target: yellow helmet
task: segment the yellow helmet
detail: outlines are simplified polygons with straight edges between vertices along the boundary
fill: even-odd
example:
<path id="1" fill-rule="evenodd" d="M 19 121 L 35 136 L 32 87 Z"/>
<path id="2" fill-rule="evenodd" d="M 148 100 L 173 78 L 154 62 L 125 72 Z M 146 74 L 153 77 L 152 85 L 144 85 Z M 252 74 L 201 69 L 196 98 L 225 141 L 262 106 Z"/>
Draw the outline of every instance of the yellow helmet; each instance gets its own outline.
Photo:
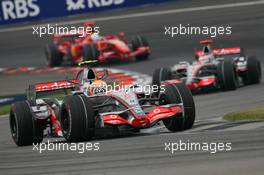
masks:
<path id="1" fill-rule="evenodd" d="M 107 85 L 105 81 L 101 80 L 95 80 L 89 87 L 89 93 L 90 95 L 101 94 L 106 93 L 107 89 Z"/>

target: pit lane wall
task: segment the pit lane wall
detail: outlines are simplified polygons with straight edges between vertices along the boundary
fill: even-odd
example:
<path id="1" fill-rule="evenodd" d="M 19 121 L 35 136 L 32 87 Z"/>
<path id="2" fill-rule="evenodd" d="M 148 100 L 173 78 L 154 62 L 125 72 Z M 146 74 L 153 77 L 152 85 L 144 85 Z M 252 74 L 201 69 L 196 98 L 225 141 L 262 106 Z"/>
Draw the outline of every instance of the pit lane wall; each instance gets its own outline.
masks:
<path id="1" fill-rule="evenodd" d="M 125 8 L 134 7 L 151 4 L 153 5 L 166 2 L 173 1 L 177 0 L 0 0 L 0 26 L 5 25 L 17 23 L 25 23 L 56 18 L 60 18 L 74 15 L 87 14 L 96 12 L 107 11 L 117 9 Z"/>

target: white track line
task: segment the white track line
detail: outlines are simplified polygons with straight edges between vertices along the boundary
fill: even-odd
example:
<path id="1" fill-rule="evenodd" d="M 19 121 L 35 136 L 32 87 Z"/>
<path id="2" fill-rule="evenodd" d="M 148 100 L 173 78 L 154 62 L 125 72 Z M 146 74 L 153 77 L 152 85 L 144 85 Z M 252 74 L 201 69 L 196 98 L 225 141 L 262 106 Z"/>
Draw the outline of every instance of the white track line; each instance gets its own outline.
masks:
<path id="1" fill-rule="evenodd" d="M 264 122 L 252 122 L 254 123 L 243 124 L 236 126 L 224 129 L 222 130 L 225 131 L 229 131 L 244 130 L 251 130 L 258 129 L 262 127 L 264 127 Z"/>
<path id="2" fill-rule="evenodd" d="M 153 16 L 160 15 L 173 14 L 178 13 L 193 12 L 198 11 L 211 10 L 229 8 L 240 7 L 258 5 L 262 5 L 264 4 L 264 0 L 258 0 L 260 1 L 242 2 L 235 3 L 216 5 L 212 5 L 196 7 L 178 9 L 168 10 L 150 12 L 146 12 L 133 14 L 122 15 L 105 17 L 91 18 L 87 18 L 80 20 L 74 20 L 61 22 L 55 23 L 45 23 L 47 24 L 56 25 L 54 24 L 61 25 L 71 25 L 81 23 L 87 21 L 87 20 L 92 21 L 103 21 L 114 20 L 125 19 L 141 17 Z M 26 25 L 28 26 L 16 27 L 8 28 L 4 29 L 0 29 L 0 33 L 5 32 L 21 31 L 24 30 L 32 29 L 32 25 Z M 42 25 L 36 25 L 38 26 L 42 26 L 46 24 L 40 24 Z"/>
<path id="3" fill-rule="evenodd" d="M 208 129 L 219 126 L 223 125 L 223 123 L 218 123 L 220 124 L 210 124 L 202 126 L 199 126 L 189 129 L 188 132 L 197 132 Z"/>

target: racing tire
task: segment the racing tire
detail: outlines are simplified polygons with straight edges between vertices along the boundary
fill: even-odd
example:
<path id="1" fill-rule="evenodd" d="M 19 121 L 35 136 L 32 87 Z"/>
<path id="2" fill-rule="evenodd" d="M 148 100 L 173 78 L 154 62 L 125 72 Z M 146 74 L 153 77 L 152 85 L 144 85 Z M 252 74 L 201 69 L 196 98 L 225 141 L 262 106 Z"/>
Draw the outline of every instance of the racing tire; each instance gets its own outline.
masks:
<path id="1" fill-rule="evenodd" d="M 195 105 L 193 97 L 191 91 L 182 83 L 178 83 L 180 84 L 171 84 L 165 87 L 165 92 L 160 94 L 160 104 L 177 104 L 182 103 L 183 105 L 183 111 L 182 116 L 174 116 L 163 120 L 163 122 L 165 126 L 169 131 L 173 132 L 185 130 L 192 128 L 193 125 L 195 120 Z"/>
<path id="2" fill-rule="evenodd" d="M 146 38 L 142 36 L 137 36 L 132 40 L 131 44 L 132 44 L 133 51 L 135 51 L 139 49 L 137 48 L 144 47 L 150 47 L 148 42 Z M 149 53 L 144 53 L 146 54 L 143 54 L 136 56 L 136 60 L 144 60 L 148 59 L 149 55 Z"/>
<path id="3" fill-rule="evenodd" d="M 53 44 L 48 44 L 45 49 L 46 58 L 47 64 L 49 67 L 56 67 L 61 66 L 63 59 L 63 55 L 59 52 L 58 47 L 58 46 L 52 43 Z"/>
<path id="4" fill-rule="evenodd" d="M 163 67 L 165 68 L 161 68 L 155 69 L 154 73 L 153 71 L 152 81 L 152 85 L 158 85 L 156 86 L 160 87 L 162 81 L 170 80 L 171 78 L 171 72 L 169 68 Z"/>
<path id="5" fill-rule="evenodd" d="M 98 60 L 98 58 L 100 55 L 100 53 L 96 45 L 97 44 L 86 44 L 84 45 L 83 46 L 83 60 L 86 61 L 94 60 Z"/>
<path id="6" fill-rule="evenodd" d="M 262 72 L 261 68 L 261 64 L 259 60 L 254 56 L 250 57 L 249 57 L 247 61 L 247 70 L 246 74 L 243 78 L 243 83 L 246 85 L 255 84 L 259 84 L 261 81 Z"/>
<path id="7" fill-rule="evenodd" d="M 72 96 L 67 96 L 65 97 L 61 107 L 60 118 L 60 120 L 64 137 L 65 137 L 66 141 L 71 142 L 81 142 L 90 140 L 93 138 L 95 130 L 95 116 L 94 111 L 92 107 L 92 103 L 89 98 L 88 98 L 83 95 L 74 95 Z"/>
<path id="8" fill-rule="evenodd" d="M 237 76 L 235 71 L 235 67 L 232 60 L 224 60 L 220 62 L 217 67 L 217 75 L 218 83 L 221 89 L 221 90 L 226 91 L 232 90 L 236 90 L 238 82 Z"/>
<path id="9" fill-rule="evenodd" d="M 31 110 L 29 106 L 29 102 L 27 101 L 21 101 L 23 102 L 18 102 L 14 103 L 11 107 L 9 118 L 11 133 L 11 135 L 13 139 L 17 146 L 25 146 L 35 144 L 42 142 L 43 138 L 43 129 L 44 129 L 41 121 L 35 120 L 34 119 L 32 115 Z"/>

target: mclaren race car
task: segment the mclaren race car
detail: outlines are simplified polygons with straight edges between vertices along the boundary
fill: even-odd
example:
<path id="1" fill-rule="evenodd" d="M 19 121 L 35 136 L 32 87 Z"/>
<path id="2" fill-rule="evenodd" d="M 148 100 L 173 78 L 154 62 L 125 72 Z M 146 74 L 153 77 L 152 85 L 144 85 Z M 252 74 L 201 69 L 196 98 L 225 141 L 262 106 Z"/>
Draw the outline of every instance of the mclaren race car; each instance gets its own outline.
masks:
<path id="1" fill-rule="evenodd" d="M 71 32 L 60 34 L 56 34 L 53 36 L 52 43 L 48 44 L 45 48 L 46 59 L 48 66 L 52 67 L 61 66 L 63 61 L 67 61 L 73 65 L 83 61 L 96 60 L 102 63 L 106 62 L 110 60 L 131 60 L 135 58 L 138 60 L 143 60 L 148 58 L 151 51 L 149 44 L 146 38 L 142 36 L 137 36 L 129 43 L 125 36 L 126 35 L 122 32 L 117 35 L 112 35 L 100 36 L 98 32 L 92 31 L 86 34 L 73 32 L 69 31 Z M 94 22 L 87 22 L 83 24 L 88 28 L 94 29 Z"/>
<path id="2" fill-rule="evenodd" d="M 134 85 L 127 88 L 117 88 L 109 89 L 107 78 L 107 70 L 99 74 L 93 68 L 86 67 L 77 74 L 75 79 L 36 84 L 28 88 L 27 93 L 27 100 L 12 104 L 10 114 L 10 122 L 11 134 L 14 141 L 18 146 L 30 145 L 34 143 L 42 142 L 43 137 L 62 137 L 69 142 L 80 142 L 89 140 L 93 138 L 96 130 L 108 127 L 117 127 L 125 126 L 139 130 L 151 127 L 162 121 L 168 130 L 174 132 L 188 129 L 192 127 L 195 119 L 195 107 L 192 95 L 189 89 L 182 83 L 168 83 L 163 87 L 164 91 L 157 96 L 153 93 L 147 93 L 138 89 L 138 85 Z M 60 91 L 64 92 L 71 91 L 61 100 L 55 96 L 48 98 L 42 96 L 47 93 L 54 93 Z"/>
<path id="3" fill-rule="evenodd" d="M 160 68 L 155 70 L 153 74 L 153 84 L 159 85 L 163 82 L 168 80 L 172 80 L 184 82 L 191 91 L 195 93 L 206 93 L 212 90 L 220 89 L 225 91 L 230 90 L 234 90 L 238 87 L 245 85 L 256 84 L 260 83 L 261 79 L 261 63 L 257 58 L 253 56 L 249 56 L 245 55 L 243 49 L 239 47 L 227 48 L 216 49 L 212 49 L 212 40 L 204 40 L 199 43 L 204 45 L 202 50 L 198 50 L 195 54 L 195 61 L 191 63 L 184 61 L 177 64 L 170 68 Z"/>

